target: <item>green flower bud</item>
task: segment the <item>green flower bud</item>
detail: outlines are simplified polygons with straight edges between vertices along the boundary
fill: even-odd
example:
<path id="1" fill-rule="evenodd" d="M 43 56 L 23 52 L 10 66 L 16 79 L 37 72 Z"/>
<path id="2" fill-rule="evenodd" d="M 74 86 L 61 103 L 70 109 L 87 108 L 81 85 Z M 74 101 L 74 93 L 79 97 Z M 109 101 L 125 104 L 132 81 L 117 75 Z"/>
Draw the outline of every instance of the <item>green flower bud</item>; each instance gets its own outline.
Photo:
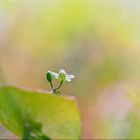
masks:
<path id="1" fill-rule="evenodd" d="M 65 73 L 59 73 L 58 80 L 59 78 L 59 81 L 63 83 L 66 79 L 66 77 Z"/>
<path id="2" fill-rule="evenodd" d="M 46 75 L 46 80 L 48 80 L 51 84 L 52 82 L 52 76 L 50 72 L 48 71 Z"/>

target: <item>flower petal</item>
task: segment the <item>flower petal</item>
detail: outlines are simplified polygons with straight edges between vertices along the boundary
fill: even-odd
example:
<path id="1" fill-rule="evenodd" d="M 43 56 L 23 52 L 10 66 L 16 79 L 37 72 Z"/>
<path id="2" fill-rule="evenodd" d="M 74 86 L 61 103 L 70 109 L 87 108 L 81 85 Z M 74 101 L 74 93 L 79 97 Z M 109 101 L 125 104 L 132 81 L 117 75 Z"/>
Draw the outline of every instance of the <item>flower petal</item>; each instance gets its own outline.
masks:
<path id="1" fill-rule="evenodd" d="M 59 75 L 60 74 L 53 72 L 49 72 L 53 75 L 51 76 L 54 76 L 54 78 L 58 79 Z"/>
<path id="2" fill-rule="evenodd" d="M 75 78 L 75 76 L 73 75 L 67 75 L 67 77 L 71 78 Z"/>
<path id="3" fill-rule="evenodd" d="M 64 69 L 60 69 L 59 72 L 59 73 L 63 73 L 66 74 L 65 70 Z"/>
<path id="4" fill-rule="evenodd" d="M 71 80 L 72 79 L 66 76 L 66 81 L 69 81 L 70 83 Z"/>

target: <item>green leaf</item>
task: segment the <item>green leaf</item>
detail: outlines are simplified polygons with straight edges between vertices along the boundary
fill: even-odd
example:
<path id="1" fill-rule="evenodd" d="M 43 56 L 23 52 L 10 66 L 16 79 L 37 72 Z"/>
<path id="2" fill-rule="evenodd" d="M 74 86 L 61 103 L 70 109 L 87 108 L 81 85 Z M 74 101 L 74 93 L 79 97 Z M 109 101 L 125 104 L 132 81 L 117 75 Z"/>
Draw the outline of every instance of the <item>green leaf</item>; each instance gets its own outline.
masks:
<path id="1" fill-rule="evenodd" d="M 138 87 L 139 86 L 133 86 L 133 89 L 131 86 L 127 89 L 127 93 L 126 96 L 128 100 L 131 105 L 131 108 L 130 108 L 125 121 L 126 121 L 128 125 L 127 132 L 125 139 L 140 139 L 140 115 L 139 110 L 140 112 L 140 100 L 139 95 L 140 97 L 140 91 Z"/>
<path id="2" fill-rule="evenodd" d="M 128 124 L 128 129 L 127 127 L 128 130 L 127 131 L 129 132 L 127 133 L 125 138 L 128 139 L 140 139 L 140 132 L 139 134 L 140 126 L 140 115 L 133 110 L 132 109 L 130 113 L 129 111 L 129 113 L 126 120 Z"/>
<path id="3" fill-rule="evenodd" d="M 25 130 L 25 126 L 30 126 L 28 127 L 33 128 L 33 132 L 42 131 L 43 136 L 49 137 L 51 139 L 80 139 L 81 131 L 81 123 L 79 111 L 77 105 L 77 104 L 74 98 L 61 96 L 55 96 L 51 94 L 43 93 L 35 91 L 26 91 L 22 89 L 11 86 L 3 86 L 5 87 L 0 87 L 0 123 L 1 123 L 9 130 L 21 138 L 27 134 L 29 136 L 27 132 L 23 131 Z"/>

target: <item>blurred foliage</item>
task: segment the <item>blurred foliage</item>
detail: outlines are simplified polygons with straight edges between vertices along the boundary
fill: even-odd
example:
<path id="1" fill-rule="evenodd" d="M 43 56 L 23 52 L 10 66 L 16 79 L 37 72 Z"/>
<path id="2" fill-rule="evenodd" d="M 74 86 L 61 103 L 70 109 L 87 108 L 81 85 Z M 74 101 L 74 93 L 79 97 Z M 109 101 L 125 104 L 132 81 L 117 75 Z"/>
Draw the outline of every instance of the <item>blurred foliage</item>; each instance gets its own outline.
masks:
<path id="1" fill-rule="evenodd" d="M 49 86 L 46 82 L 44 76 L 47 70 L 57 71 L 59 68 L 63 68 L 77 76 L 71 84 L 66 84 L 62 92 L 68 95 L 73 95 L 77 97 L 79 101 L 82 114 L 83 132 L 83 138 L 136 138 L 140 136 L 136 130 L 140 121 L 135 110 L 139 105 L 133 105 L 136 101 L 132 102 L 129 99 L 126 91 L 130 90 L 135 96 L 135 91 L 133 91 L 133 85 L 137 85 L 135 89 L 139 89 L 140 77 L 139 73 L 140 69 L 140 38 L 139 40 L 140 32 L 140 16 L 140 2 L 124 1 L 77 1 L 73 0 L 61 1 L 51 1 L 47 0 L 45 1 L 0 1 L 0 57 L 2 65 L 7 83 L 17 84 L 25 87 L 49 89 Z M 139 94 L 137 94 L 135 98 L 139 99 Z M 129 129 L 132 133 L 128 135 Z"/>
<path id="2" fill-rule="evenodd" d="M 81 130 L 80 117 L 78 109 L 75 100 L 69 98 L 45 94 L 42 92 L 39 93 L 35 91 L 27 91 L 13 87 L 9 87 L 1 87 L 0 90 L 0 104 L 1 102 L 0 111 L 0 121 L 6 128 L 10 130 L 22 139 L 25 134 L 25 139 L 30 138 L 30 133 L 34 135 L 31 137 L 38 138 L 43 138 L 43 137 L 47 139 L 47 135 L 51 139 L 56 139 L 54 138 L 63 139 L 70 138 L 79 139 L 81 134 Z"/>

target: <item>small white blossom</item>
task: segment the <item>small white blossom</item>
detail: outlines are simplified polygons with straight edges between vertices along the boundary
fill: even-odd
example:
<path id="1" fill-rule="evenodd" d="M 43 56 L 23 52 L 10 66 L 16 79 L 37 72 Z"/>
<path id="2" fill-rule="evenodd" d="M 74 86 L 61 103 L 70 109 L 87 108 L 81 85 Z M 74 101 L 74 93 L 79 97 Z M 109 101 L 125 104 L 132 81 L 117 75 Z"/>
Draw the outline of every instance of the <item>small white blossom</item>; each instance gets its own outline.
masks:
<path id="1" fill-rule="evenodd" d="M 68 73 L 66 73 L 64 69 L 60 69 L 59 72 L 60 73 L 57 73 L 49 71 L 47 72 L 50 72 L 54 78 L 59 79 L 59 80 L 64 82 L 66 79 L 66 81 L 70 81 L 74 78 L 76 77 L 73 75 L 68 75 Z"/>

